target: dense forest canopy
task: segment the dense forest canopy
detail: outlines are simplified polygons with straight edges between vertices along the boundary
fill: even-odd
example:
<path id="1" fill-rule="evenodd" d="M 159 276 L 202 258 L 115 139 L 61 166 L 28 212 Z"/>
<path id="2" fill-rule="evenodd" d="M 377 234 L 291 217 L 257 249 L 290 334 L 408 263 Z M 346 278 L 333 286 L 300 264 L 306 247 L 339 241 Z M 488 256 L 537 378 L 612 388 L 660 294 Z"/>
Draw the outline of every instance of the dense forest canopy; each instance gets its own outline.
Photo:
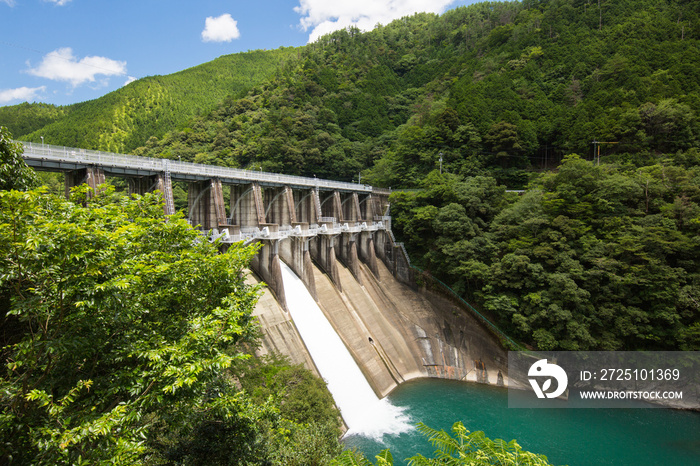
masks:
<path id="1" fill-rule="evenodd" d="M 565 158 L 558 171 L 545 174 L 533 181 L 523 195 L 509 194 L 490 177 L 462 177 L 434 172 L 423 181 L 423 191 L 393 193 L 392 210 L 395 234 L 404 240 L 414 262 L 434 274 L 491 316 L 507 333 L 541 350 L 680 350 L 700 350 L 700 152 L 695 150 L 691 159 L 665 159 L 653 165 L 608 164 L 597 166 L 574 155 Z"/>
<path id="2" fill-rule="evenodd" d="M 210 114 L 193 120 L 186 127 L 150 142 L 136 153 L 210 163 L 351 180 L 361 171 L 367 181 L 382 186 L 413 187 L 442 161 L 444 171 L 466 176 L 489 175 L 513 188 L 525 186 L 531 169 L 552 168 L 567 153 L 578 153 L 590 159 L 598 148 L 603 153 L 667 153 L 690 148 L 697 143 L 700 75 L 695 63 L 700 62 L 697 11 L 688 2 L 625 1 L 621 2 L 559 1 L 525 2 L 488 2 L 450 10 L 441 16 L 419 13 L 366 33 L 351 29 L 334 32 L 305 47 L 299 60 L 289 62 L 274 79 L 254 88 L 244 99 L 228 99 Z M 592 145 L 593 140 L 614 144 Z"/>

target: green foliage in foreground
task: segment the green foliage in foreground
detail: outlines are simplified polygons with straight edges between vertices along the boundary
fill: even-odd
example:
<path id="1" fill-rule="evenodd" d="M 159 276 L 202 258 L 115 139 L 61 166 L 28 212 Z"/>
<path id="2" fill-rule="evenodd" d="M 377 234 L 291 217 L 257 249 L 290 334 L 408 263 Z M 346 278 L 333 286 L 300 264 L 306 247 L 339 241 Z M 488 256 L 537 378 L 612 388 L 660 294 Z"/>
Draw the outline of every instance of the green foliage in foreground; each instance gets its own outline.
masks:
<path id="1" fill-rule="evenodd" d="M 12 136 L 6 127 L 0 125 L 0 190 L 9 190 L 14 189 L 23 190 L 37 185 L 38 179 L 34 170 L 28 167 L 22 157 L 22 148 L 20 144 L 12 142 Z"/>
<path id="2" fill-rule="evenodd" d="M 2 349 L 5 368 L 1 383 L 2 412 L 0 422 L 4 461 L 54 463 L 97 464 L 106 460 L 129 465 L 148 452 L 149 430 L 157 421 L 176 426 L 189 417 L 204 416 L 226 423 L 255 422 L 266 414 L 263 406 L 255 406 L 240 397 L 221 373 L 242 355 L 225 351 L 248 339 L 254 327 L 250 312 L 257 298 L 256 289 L 244 284 L 242 270 L 255 250 L 251 248 L 233 248 L 228 254 L 219 254 L 180 218 L 164 219 L 161 201 L 155 194 L 131 199 L 101 195 L 84 207 L 85 191 L 76 191 L 74 202 L 32 191 L 0 191 L 0 292 L 2 296 Z"/>
<path id="3" fill-rule="evenodd" d="M 523 451 L 514 439 L 508 443 L 500 439 L 492 440 L 485 436 L 484 432 L 479 431 L 470 433 L 461 422 L 456 422 L 452 428 L 452 435 L 442 430 L 435 430 L 422 423 L 418 424 L 418 430 L 427 437 L 436 450 L 433 458 L 427 458 L 420 454 L 407 459 L 412 466 L 449 465 L 458 466 L 462 465 L 479 466 L 546 466 L 551 465 L 544 455 Z M 346 451 L 331 464 L 335 466 L 373 466 L 370 460 L 350 451 Z M 383 450 L 377 457 L 376 466 L 393 466 L 394 460 L 389 450 Z"/>
<path id="4" fill-rule="evenodd" d="M 257 287 L 245 284 L 245 269 L 256 248 L 233 246 L 223 255 L 180 217 L 165 218 L 158 194 L 130 197 L 115 196 L 106 186 L 99 196 L 87 198 L 87 188 L 77 188 L 71 201 L 39 191 L 0 191 L 0 328 L 3 368 L 0 379 L 0 461 L 4 464 L 280 464 L 326 464 L 340 452 L 338 414 L 323 383 L 304 370 L 279 360 L 246 363 L 248 349 L 256 345 L 257 325 L 250 314 L 257 300 Z M 245 367 L 256 367 L 259 373 L 276 373 L 275 383 L 262 396 L 254 390 L 259 379 L 244 372 Z M 253 391 L 249 396 L 239 383 Z"/>
<path id="5" fill-rule="evenodd" d="M 508 442 L 500 439 L 492 440 L 485 436 L 484 432 L 480 431 L 470 433 L 461 422 L 456 422 L 452 428 L 453 436 L 442 430 L 435 430 L 421 423 L 418 427 L 419 431 L 429 439 L 432 445 L 436 447 L 435 458 L 428 459 L 421 455 L 414 456 L 410 460 L 410 464 L 418 466 L 435 465 L 498 465 L 507 466 L 511 465 L 534 466 L 546 466 L 550 464 L 545 456 L 536 454 L 522 450 L 515 440 Z"/>
<path id="6" fill-rule="evenodd" d="M 534 180 L 522 196 L 510 194 L 492 178 L 431 174 L 420 192 L 396 192 L 391 196 L 394 232 L 405 241 L 413 260 L 494 317 L 505 332 L 542 350 L 699 350 L 700 344 L 700 172 L 697 149 L 665 159 L 652 158 L 597 166 L 576 156 L 567 157 L 557 172 L 547 173 Z"/>

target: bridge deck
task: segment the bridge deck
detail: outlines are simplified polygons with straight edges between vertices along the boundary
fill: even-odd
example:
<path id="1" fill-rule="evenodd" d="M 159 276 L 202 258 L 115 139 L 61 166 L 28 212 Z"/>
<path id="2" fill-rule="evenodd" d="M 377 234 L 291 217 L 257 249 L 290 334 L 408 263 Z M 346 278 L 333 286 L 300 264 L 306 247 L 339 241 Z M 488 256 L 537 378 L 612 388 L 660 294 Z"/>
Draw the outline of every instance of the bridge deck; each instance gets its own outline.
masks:
<path id="1" fill-rule="evenodd" d="M 348 192 L 381 193 L 388 194 L 389 190 L 374 188 L 368 185 L 255 171 L 153 158 L 106 152 L 17 141 L 24 146 L 24 158 L 28 165 L 40 169 L 55 171 L 68 171 L 95 165 L 108 174 L 118 176 L 145 176 L 168 172 L 173 180 L 196 181 L 217 178 L 224 184 L 241 184 L 255 182 L 265 186 L 289 186 L 299 188 L 316 188 L 320 190 L 334 190 Z"/>

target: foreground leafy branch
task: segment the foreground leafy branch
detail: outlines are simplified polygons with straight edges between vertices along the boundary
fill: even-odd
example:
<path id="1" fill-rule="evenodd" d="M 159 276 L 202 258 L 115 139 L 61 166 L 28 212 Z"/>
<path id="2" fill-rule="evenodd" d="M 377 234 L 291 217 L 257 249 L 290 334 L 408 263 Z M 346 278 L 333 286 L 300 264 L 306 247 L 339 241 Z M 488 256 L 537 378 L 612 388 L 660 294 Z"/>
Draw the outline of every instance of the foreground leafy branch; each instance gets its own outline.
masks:
<path id="1" fill-rule="evenodd" d="M 550 464 L 544 455 L 523 451 L 514 439 L 507 443 L 501 439 L 491 440 L 481 431 L 469 432 L 461 422 L 456 422 L 452 428 L 452 435 L 444 431 L 431 428 L 422 423 L 418 424 L 418 430 L 429 439 L 432 445 L 436 447 L 435 458 L 427 458 L 420 454 L 410 458 L 409 464 L 417 466 L 432 465 L 499 465 L 546 466 Z"/>
<path id="2" fill-rule="evenodd" d="M 186 420 L 207 417 L 223 424 L 252 423 L 269 414 L 264 404 L 255 406 L 242 400 L 225 372 L 234 360 L 244 357 L 239 347 L 254 336 L 251 311 L 257 299 L 257 289 L 246 284 L 243 272 L 255 248 L 234 247 L 222 255 L 181 218 L 164 218 L 160 198 L 155 194 L 132 198 L 116 197 L 107 192 L 86 205 L 37 192 L 1 191 L 0 196 L 0 333 L 4 371 L 0 380 L 0 462 L 56 464 L 132 464 L 154 454 L 151 432 L 155 425 L 171 426 L 170 430 L 186 431 L 196 427 Z"/>
<path id="3" fill-rule="evenodd" d="M 550 464 L 544 455 L 524 451 L 515 440 L 508 442 L 500 439 L 492 440 L 485 436 L 484 432 L 480 431 L 470 433 L 461 422 L 456 422 L 452 428 L 452 434 L 444 431 L 431 428 L 422 423 L 417 424 L 419 432 L 425 436 L 436 449 L 434 457 L 428 458 L 419 454 L 407 459 L 411 466 L 449 465 L 456 466 L 464 465 L 475 466 L 549 466 Z M 372 462 L 360 454 L 347 450 L 331 464 L 338 466 L 372 466 Z M 394 462 L 393 457 L 389 450 L 384 450 L 376 457 L 377 461 L 376 466 L 393 466 Z"/>

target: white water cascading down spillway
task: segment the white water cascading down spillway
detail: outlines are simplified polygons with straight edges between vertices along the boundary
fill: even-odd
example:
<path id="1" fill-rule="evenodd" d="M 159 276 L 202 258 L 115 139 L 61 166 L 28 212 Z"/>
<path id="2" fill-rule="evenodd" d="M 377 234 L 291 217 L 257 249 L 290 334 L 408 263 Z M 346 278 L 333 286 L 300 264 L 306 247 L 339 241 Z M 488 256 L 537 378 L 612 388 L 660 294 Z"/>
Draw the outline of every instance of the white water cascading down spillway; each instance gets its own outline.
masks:
<path id="1" fill-rule="evenodd" d="M 380 440 L 384 434 L 395 435 L 414 429 L 408 416 L 404 414 L 403 409 L 392 405 L 385 399 L 378 398 L 348 350 L 302 282 L 287 265 L 281 262 L 281 268 L 285 295 L 290 314 L 320 374 L 324 379 L 348 428 L 346 436 L 359 435 Z"/>

